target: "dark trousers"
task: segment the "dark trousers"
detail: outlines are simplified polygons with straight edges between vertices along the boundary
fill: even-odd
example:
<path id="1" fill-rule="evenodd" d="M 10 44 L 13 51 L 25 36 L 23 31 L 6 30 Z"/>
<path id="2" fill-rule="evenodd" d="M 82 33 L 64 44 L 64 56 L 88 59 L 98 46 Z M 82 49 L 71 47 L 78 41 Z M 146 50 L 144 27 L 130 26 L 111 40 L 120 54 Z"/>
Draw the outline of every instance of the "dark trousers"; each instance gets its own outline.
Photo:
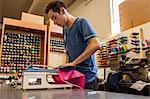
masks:
<path id="1" fill-rule="evenodd" d="M 85 89 L 90 89 L 98 91 L 99 89 L 99 79 L 97 77 L 95 80 L 89 83 L 85 83 Z"/>

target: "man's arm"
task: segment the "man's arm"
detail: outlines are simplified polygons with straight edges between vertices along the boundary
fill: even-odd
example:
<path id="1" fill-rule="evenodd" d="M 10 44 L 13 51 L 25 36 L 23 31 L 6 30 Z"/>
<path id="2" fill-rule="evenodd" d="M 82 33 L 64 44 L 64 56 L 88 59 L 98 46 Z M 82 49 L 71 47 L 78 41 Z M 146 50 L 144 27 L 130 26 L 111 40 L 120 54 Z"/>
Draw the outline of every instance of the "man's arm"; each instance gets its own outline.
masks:
<path id="1" fill-rule="evenodd" d="M 62 65 L 65 66 L 75 66 L 80 63 L 86 60 L 87 59 L 100 48 L 100 43 L 97 37 L 93 37 L 88 40 L 88 45 L 81 55 L 79 56 L 73 61 L 69 63 Z"/>

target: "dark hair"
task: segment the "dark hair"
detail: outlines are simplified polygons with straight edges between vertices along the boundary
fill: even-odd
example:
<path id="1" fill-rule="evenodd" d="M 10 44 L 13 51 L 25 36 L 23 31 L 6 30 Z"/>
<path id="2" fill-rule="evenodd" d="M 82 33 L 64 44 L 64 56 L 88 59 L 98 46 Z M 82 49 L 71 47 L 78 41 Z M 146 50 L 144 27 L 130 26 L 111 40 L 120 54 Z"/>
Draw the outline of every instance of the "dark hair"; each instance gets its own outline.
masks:
<path id="1" fill-rule="evenodd" d="M 52 11 L 60 13 L 60 8 L 63 7 L 66 9 L 66 7 L 64 3 L 60 0 L 58 0 L 50 2 L 46 7 L 45 12 L 47 15 L 49 11 L 52 10 Z"/>

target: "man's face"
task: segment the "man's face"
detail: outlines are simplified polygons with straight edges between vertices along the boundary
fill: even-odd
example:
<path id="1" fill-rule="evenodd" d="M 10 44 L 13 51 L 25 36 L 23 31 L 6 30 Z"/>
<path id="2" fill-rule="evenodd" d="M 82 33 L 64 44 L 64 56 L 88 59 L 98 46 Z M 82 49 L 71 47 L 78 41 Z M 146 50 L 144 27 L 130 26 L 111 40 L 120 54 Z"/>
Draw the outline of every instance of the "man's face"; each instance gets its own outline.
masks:
<path id="1" fill-rule="evenodd" d="M 55 11 L 50 10 L 48 14 L 48 17 L 52 19 L 50 20 L 53 20 L 54 24 L 59 26 L 63 27 L 65 20 L 64 22 L 64 18 L 63 14 L 59 14 L 58 12 L 53 12 Z"/>

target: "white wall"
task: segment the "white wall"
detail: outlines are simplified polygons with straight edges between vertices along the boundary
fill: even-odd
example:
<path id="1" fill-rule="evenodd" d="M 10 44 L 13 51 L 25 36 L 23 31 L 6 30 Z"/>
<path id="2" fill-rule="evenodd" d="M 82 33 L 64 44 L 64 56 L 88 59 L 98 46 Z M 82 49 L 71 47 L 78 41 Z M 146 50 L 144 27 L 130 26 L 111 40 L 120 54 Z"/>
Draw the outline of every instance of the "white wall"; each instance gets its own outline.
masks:
<path id="1" fill-rule="evenodd" d="M 125 33 L 129 33 L 136 32 L 140 32 L 140 28 L 144 30 L 143 31 L 144 39 L 150 39 L 150 21 L 146 23 L 135 27 L 127 30 L 122 32 Z"/>
<path id="2" fill-rule="evenodd" d="M 136 32 L 140 33 L 140 29 L 143 29 L 143 39 L 144 39 L 144 43 L 145 43 L 145 40 L 150 40 L 150 22 L 138 26 L 130 29 L 123 32 L 124 34 L 127 34 L 128 36 L 128 38 L 131 33 Z M 141 53 L 137 55 L 137 54 L 135 54 L 135 53 L 133 54 L 133 53 L 129 53 L 129 55 L 128 55 L 129 57 L 133 57 L 134 56 L 135 58 L 140 58 L 141 57 L 141 58 L 145 58 L 146 56 L 145 56 L 145 51 L 144 51 L 141 49 Z M 143 46 L 140 43 L 141 47 Z M 142 42 L 140 38 L 140 42 Z M 140 37 L 141 38 L 141 37 Z"/>
<path id="3" fill-rule="evenodd" d="M 116 35 L 111 37 L 111 36 L 107 39 L 103 41 L 106 42 L 107 42 L 114 39 L 118 39 L 118 38 L 123 36 L 127 36 L 129 41 L 128 46 L 129 44 L 129 48 L 132 48 L 132 45 L 130 44 L 131 42 L 131 38 L 130 37 L 131 33 L 136 32 L 140 33 L 139 40 L 140 38 L 140 47 L 142 48 L 141 34 L 140 29 L 144 30 L 143 31 L 143 36 L 144 42 L 145 44 L 145 40 L 150 40 L 150 22 L 147 22 L 147 23 L 140 25 L 130 29 L 124 31 Z M 144 51 L 141 49 L 139 54 L 133 53 L 131 50 L 127 55 L 128 57 L 137 58 L 145 58 L 145 51 Z"/>
<path id="4" fill-rule="evenodd" d="M 70 13 L 74 15 L 75 16 L 83 17 L 81 16 L 88 18 L 92 26 L 99 36 L 101 41 L 102 40 L 103 40 L 107 38 L 111 35 L 111 23 L 110 18 L 111 20 L 110 15 L 110 8 L 109 1 L 111 0 L 77 0 L 72 4 L 74 5 L 71 5 L 69 9 Z M 90 2 L 88 4 L 88 1 L 92 1 Z"/>

